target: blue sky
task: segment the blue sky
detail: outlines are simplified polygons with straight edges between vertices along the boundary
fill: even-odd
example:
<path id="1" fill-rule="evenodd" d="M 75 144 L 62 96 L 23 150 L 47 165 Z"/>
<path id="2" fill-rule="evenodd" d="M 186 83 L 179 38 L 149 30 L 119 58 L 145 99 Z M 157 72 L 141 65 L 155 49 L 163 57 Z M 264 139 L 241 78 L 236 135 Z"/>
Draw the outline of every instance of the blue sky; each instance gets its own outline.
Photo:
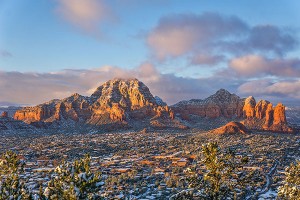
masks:
<path id="1" fill-rule="evenodd" d="M 177 0 L 59 0 L 0 0 L 0 77 L 1 101 L 30 104 L 38 103 L 53 98 L 61 98 L 74 92 L 80 92 L 84 95 L 89 95 L 96 86 L 115 76 L 136 76 L 146 83 L 154 93 L 161 96 L 169 103 L 188 98 L 201 98 L 213 93 L 217 88 L 223 87 L 242 96 L 252 95 L 277 101 L 297 101 L 300 97 L 300 84 L 299 80 L 300 68 L 298 39 L 299 41 L 300 1 L 294 0 L 247 0 L 242 1 L 230 0 L 215 1 L 209 0 L 191 0 L 187 1 Z M 91 80 L 87 82 L 75 84 L 67 78 L 71 74 L 75 80 L 84 77 Z M 169 80 L 164 90 L 159 87 L 165 78 Z M 40 90 L 46 90 L 45 94 L 35 94 Z M 181 86 L 176 88 L 174 84 L 182 81 Z M 91 79 L 87 74 L 99 74 Z M 18 90 L 21 94 L 12 93 L 11 90 Z M 36 95 L 35 101 L 29 96 Z M 203 87 L 204 81 L 208 88 Z M 172 97 L 177 92 L 177 98 Z M 265 88 L 258 89 L 257 85 Z"/>

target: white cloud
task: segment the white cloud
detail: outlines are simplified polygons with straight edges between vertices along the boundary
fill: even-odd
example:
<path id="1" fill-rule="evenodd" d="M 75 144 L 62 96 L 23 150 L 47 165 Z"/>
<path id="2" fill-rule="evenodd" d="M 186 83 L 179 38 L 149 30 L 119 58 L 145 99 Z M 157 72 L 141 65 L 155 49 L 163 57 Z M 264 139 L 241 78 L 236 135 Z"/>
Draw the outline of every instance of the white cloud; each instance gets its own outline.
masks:
<path id="1" fill-rule="evenodd" d="M 237 73 L 237 75 L 249 77 L 253 77 L 270 75 L 274 76 L 283 77 L 300 77 L 300 60 L 298 59 L 284 59 L 280 58 L 274 59 L 268 59 L 262 56 L 254 55 L 246 55 L 246 56 L 235 58 L 231 60 L 229 64 L 229 68 Z"/>
<path id="2" fill-rule="evenodd" d="M 223 15 L 216 13 L 205 13 L 200 15 L 194 14 L 178 14 L 162 17 L 154 28 L 150 30 L 146 38 L 146 42 L 155 58 L 161 61 L 165 61 L 169 59 L 180 58 L 187 58 L 189 64 L 198 65 L 207 65 L 214 66 L 220 62 L 225 61 L 224 56 L 230 57 L 239 56 L 246 54 L 257 54 L 272 56 L 281 57 L 292 50 L 299 44 L 295 33 L 288 29 L 272 25 L 259 24 L 254 26 L 249 25 L 238 17 Z"/>
<path id="3" fill-rule="evenodd" d="M 267 96 L 281 97 L 286 100 L 290 98 L 300 99 L 300 80 L 294 80 L 288 81 L 286 80 L 274 82 L 267 80 L 253 80 L 255 81 L 250 81 L 243 84 L 238 88 L 238 91 L 243 94 L 247 94 L 265 96 L 269 95 Z"/>
<path id="4" fill-rule="evenodd" d="M 193 98 L 203 98 L 213 93 L 220 88 L 224 87 L 234 92 L 236 88 L 231 82 L 220 77 L 215 78 L 197 79 L 178 77 L 172 74 L 162 74 L 150 63 L 142 63 L 139 67 L 132 69 L 124 69 L 117 67 L 107 66 L 86 70 L 65 70 L 57 72 L 47 73 L 31 73 L 9 72 L 0 71 L 0 102 L 12 102 L 22 104 L 30 104 L 32 105 L 42 103 L 54 99 L 59 99 L 64 98 L 76 92 L 82 95 L 90 96 L 97 87 L 104 83 L 104 82 L 114 78 L 137 78 L 148 86 L 153 95 L 157 95 L 170 104 L 176 103 L 181 100 L 185 100 Z"/>
<path id="5" fill-rule="evenodd" d="M 200 50 L 202 47 L 207 45 L 213 41 L 228 36 L 237 34 L 237 35 L 247 29 L 247 25 L 239 19 L 235 17 L 231 16 L 228 17 L 213 13 L 204 13 L 206 14 L 198 15 L 190 14 L 172 15 L 168 16 L 161 19 L 158 24 L 149 34 L 147 38 L 147 43 L 152 50 L 155 56 L 161 60 L 165 59 L 169 57 L 177 57 L 188 53 L 192 51 Z M 206 51 L 208 50 L 206 47 Z"/>
<path id="6" fill-rule="evenodd" d="M 194 55 L 191 59 L 191 64 L 196 65 L 203 65 L 212 66 L 216 65 L 221 62 L 225 60 L 225 57 L 223 56 L 218 55 L 202 54 L 198 54 Z"/>
<path id="7" fill-rule="evenodd" d="M 296 98 L 300 99 L 300 81 L 283 81 L 275 83 L 267 80 L 253 81 L 245 82 L 248 80 L 238 79 L 226 74 L 216 75 L 211 77 L 198 79 L 194 78 L 178 77 L 173 74 L 163 74 L 158 71 L 155 66 L 150 63 L 146 62 L 135 68 L 131 69 L 126 69 L 110 66 L 105 66 L 92 69 L 76 70 L 71 69 L 49 73 L 32 73 L 10 72 L 0 71 L 0 102 L 9 102 L 23 104 L 36 105 L 54 99 L 61 99 L 69 96 L 74 93 L 78 93 L 82 95 L 89 96 L 93 93 L 98 86 L 111 79 L 116 78 L 137 78 L 148 86 L 153 95 L 159 96 L 169 104 L 173 104 L 179 101 L 197 98 L 205 98 L 222 88 L 226 89 L 233 93 L 252 95 L 261 97 L 276 96 L 285 100 L 288 98 Z"/>
<path id="8" fill-rule="evenodd" d="M 100 32 L 101 24 L 105 22 L 105 20 L 110 19 L 112 15 L 110 8 L 105 4 L 104 0 L 57 0 L 58 4 L 56 10 L 56 11 L 62 18 L 76 27 L 88 33 L 92 33 L 92 34 Z"/>

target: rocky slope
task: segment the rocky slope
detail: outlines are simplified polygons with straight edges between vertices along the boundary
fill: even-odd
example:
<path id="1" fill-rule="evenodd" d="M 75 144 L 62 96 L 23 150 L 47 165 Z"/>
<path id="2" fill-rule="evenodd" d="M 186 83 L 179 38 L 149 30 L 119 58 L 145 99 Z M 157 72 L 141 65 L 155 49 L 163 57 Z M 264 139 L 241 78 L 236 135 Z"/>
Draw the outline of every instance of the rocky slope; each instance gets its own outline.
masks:
<path id="1" fill-rule="evenodd" d="M 90 97 L 86 97 L 76 94 L 61 100 L 55 100 L 33 107 L 26 107 L 23 109 L 17 111 L 14 116 L 14 119 L 24 121 L 30 124 L 38 124 L 42 123 L 57 124 L 64 123 L 67 121 L 79 122 L 85 124 L 100 126 L 110 129 L 141 126 L 162 127 L 185 127 L 179 121 L 174 119 L 174 112 L 158 97 L 154 97 L 150 92 L 148 87 L 136 79 L 130 79 L 126 80 L 120 79 L 115 79 L 106 82 L 96 89 L 96 90 Z"/>
<path id="2" fill-rule="evenodd" d="M 213 130 L 211 132 L 215 134 L 246 134 L 250 132 L 247 129 L 242 123 L 238 122 L 234 122 L 232 121 L 221 127 Z"/>
<path id="3" fill-rule="evenodd" d="M 201 117 L 216 118 L 223 116 L 228 118 L 235 117 L 242 117 L 242 112 L 243 104 L 241 98 L 234 94 L 230 94 L 227 90 L 221 89 L 213 95 L 203 100 L 198 99 L 194 99 L 187 101 L 182 101 L 172 106 L 171 106 L 175 113 L 179 113 L 183 119 L 189 119 L 190 115 L 196 115 Z"/>
<path id="4" fill-rule="evenodd" d="M 59 126 L 67 124 L 72 127 L 76 124 L 99 126 L 107 130 L 113 129 L 134 128 L 140 129 L 147 128 L 179 128 L 183 129 L 187 128 L 186 124 L 192 126 L 195 121 L 195 116 L 198 121 L 205 119 L 203 123 L 196 124 L 204 130 L 212 129 L 225 124 L 233 119 L 241 122 L 249 129 L 264 130 L 278 132 L 292 132 L 292 130 L 288 125 L 285 113 L 285 108 L 281 103 L 274 107 L 270 102 L 263 100 L 256 102 L 255 97 L 242 98 L 223 89 L 221 89 L 214 94 L 204 100 L 196 99 L 180 102 L 170 107 L 158 97 L 154 97 L 151 93 L 148 87 L 136 79 L 115 79 L 106 82 L 95 90 L 95 92 L 89 97 L 82 96 L 78 94 L 74 94 L 62 100 L 55 100 L 33 107 L 26 107 L 15 112 L 14 117 L 15 120 L 21 120 L 29 124 L 39 127 Z M 205 124 L 207 127 L 201 127 Z"/>
<path id="5" fill-rule="evenodd" d="M 240 121 L 249 129 L 264 130 L 278 132 L 291 132 L 293 131 L 288 125 L 286 118 L 285 111 L 285 107 L 280 103 L 274 107 L 270 102 L 264 100 L 260 100 L 257 104 L 254 97 L 242 98 L 223 89 L 221 89 L 211 96 L 203 100 L 198 99 L 198 100 L 193 99 L 188 101 L 183 101 L 176 104 L 170 107 L 174 110 L 175 114 L 176 113 L 182 118 L 189 121 L 191 117 L 196 116 L 204 118 L 218 118 L 222 117 L 229 120 L 234 119 Z"/>
<path id="6" fill-rule="evenodd" d="M 5 111 L 1 113 L 0 118 L 0 130 L 31 130 L 35 127 L 33 127 L 27 124 L 22 121 L 15 120 L 12 118 L 8 116 L 8 112 Z"/>

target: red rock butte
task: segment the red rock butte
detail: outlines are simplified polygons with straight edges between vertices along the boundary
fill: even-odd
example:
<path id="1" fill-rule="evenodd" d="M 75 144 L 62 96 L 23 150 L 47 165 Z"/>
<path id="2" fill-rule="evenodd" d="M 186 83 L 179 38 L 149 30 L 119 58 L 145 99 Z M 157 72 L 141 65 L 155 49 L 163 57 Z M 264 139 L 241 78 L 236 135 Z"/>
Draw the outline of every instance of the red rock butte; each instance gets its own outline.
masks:
<path id="1" fill-rule="evenodd" d="M 54 121 L 57 125 L 71 121 L 92 125 L 101 126 L 106 125 L 111 126 L 112 124 L 117 128 L 139 126 L 140 128 L 155 127 L 167 128 L 171 127 L 184 128 L 194 125 L 190 123 L 190 117 L 195 116 L 208 119 L 213 119 L 222 117 L 228 119 L 238 119 L 234 121 L 240 121 L 249 129 L 263 130 L 279 132 L 292 132 L 293 130 L 288 126 L 285 114 L 285 107 L 280 103 L 275 107 L 268 101 L 262 100 L 257 103 L 254 97 L 242 98 L 223 89 L 218 90 L 217 92 L 204 100 L 198 99 L 194 99 L 187 101 L 182 101 L 170 107 L 159 98 L 152 95 L 148 87 L 143 83 L 135 79 L 114 79 L 104 83 L 89 97 L 82 96 L 76 93 L 62 100 L 55 100 L 32 107 L 26 107 L 15 112 L 14 119 L 23 121 L 30 124 L 41 123 L 52 124 Z"/>
<path id="2" fill-rule="evenodd" d="M 33 107 L 26 107 L 23 109 L 17 111 L 14 116 L 14 119 L 25 121 L 26 123 L 33 124 L 37 122 L 43 122 L 47 123 L 60 122 L 67 120 L 72 120 L 76 122 L 93 125 L 105 125 L 118 124 L 121 126 L 127 126 L 136 121 L 144 121 L 149 118 L 151 126 L 157 124 L 164 126 L 172 125 L 174 117 L 174 112 L 159 98 L 153 96 L 146 85 L 136 79 L 114 79 L 104 83 L 104 84 L 97 88 L 95 92 L 89 97 L 82 96 L 76 93 L 71 96 L 61 100 L 55 100 Z M 157 119 L 161 123 L 155 123 Z"/>
<path id="3" fill-rule="evenodd" d="M 271 103 L 265 100 L 260 100 L 257 104 L 254 97 L 242 98 L 223 89 L 220 89 L 219 91 L 207 98 L 203 100 L 199 99 L 194 99 L 187 101 L 182 101 L 170 107 L 174 110 L 174 112 L 180 115 L 182 119 L 188 120 L 192 116 L 196 116 L 208 118 L 217 118 L 221 117 L 229 119 L 235 119 L 242 122 L 248 129 L 262 130 L 278 132 L 293 132 L 292 128 L 288 126 L 285 113 L 285 106 L 280 103 L 274 107 Z"/>

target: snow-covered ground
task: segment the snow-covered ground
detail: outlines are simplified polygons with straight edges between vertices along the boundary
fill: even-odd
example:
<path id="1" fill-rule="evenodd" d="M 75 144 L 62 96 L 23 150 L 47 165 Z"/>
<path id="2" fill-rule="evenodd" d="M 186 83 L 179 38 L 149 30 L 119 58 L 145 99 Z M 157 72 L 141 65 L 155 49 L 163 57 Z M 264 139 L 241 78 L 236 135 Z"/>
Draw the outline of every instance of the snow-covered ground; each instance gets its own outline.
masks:
<path id="1" fill-rule="evenodd" d="M 276 199 L 277 195 L 277 191 L 274 191 L 271 189 L 270 188 L 267 192 L 259 196 L 259 200 L 272 199 Z"/>

